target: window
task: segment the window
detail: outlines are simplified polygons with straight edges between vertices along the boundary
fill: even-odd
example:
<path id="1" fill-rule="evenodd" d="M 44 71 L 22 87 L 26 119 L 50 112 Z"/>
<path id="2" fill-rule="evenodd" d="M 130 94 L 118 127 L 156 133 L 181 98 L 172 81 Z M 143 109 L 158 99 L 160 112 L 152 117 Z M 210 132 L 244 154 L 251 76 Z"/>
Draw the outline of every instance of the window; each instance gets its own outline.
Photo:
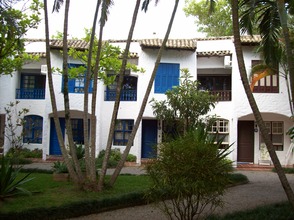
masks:
<path id="1" fill-rule="evenodd" d="M 157 93 L 163 93 L 163 94 L 168 90 L 172 89 L 173 86 L 177 86 L 179 85 L 180 69 L 180 65 L 178 64 L 164 63 L 160 63 L 156 74 L 154 86 L 154 92 Z"/>
<path id="2" fill-rule="evenodd" d="M 16 98 L 19 99 L 45 99 L 45 88 L 46 76 L 42 75 L 39 74 L 39 75 L 31 73 L 32 74 L 26 73 L 21 73 L 21 78 L 20 87 L 21 88 L 16 90 Z"/>
<path id="3" fill-rule="evenodd" d="M 274 75 L 270 75 L 260 79 L 256 83 L 253 90 L 254 93 L 278 93 L 279 91 L 279 77 L 278 73 Z M 262 61 L 260 60 L 252 60 L 252 67 L 254 67 L 254 66 L 262 63 Z"/>
<path id="4" fill-rule="evenodd" d="M 68 81 L 68 92 L 71 93 L 84 93 L 84 89 L 86 78 L 86 74 L 85 72 L 81 72 L 79 73 L 78 71 L 82 71 L 78 69 L 75 70 L 78 72 L 73 73 L 78 76 L 73 78 L 69 78 Z M 84 65 L 82 64 L 75 64 L 69 63 L 71 64 L 68 64 L 69 69 L 74 68 L 84 67 Z M 93 81 L 91 78 L 89 86 L 89 93 L 91 93 L 93 89 Z M 63 90 L 63 81 L 62 83 L 62 92 Z"/>
<path id="5" fill-rule="evenodd" d="M 117 120 L 116 127 L 115 125 L 114 137 L 113 144 L 115 145 L 124 146 L 127 144 L 128 140 L 133 128 L 134 122 L 134 120 Z"/>
<path id="6" fill-rule="evenodd" d="M 231 75 L 198 75 L 197 78 L 200 83 L 200 89 L 206 90 L 210 91 L 211 94 L 218 95 L 219 99 L 219 101 L 230 101 L 231 99 Z"/>
<path id="7" fill-rule="evenodd" d="M 219 119 L 215 121 L 214 122 L 211 127 L 210 133 L 214 135 L 216 135 L 217 140 L 222 140 L 222 144 L 220 148 L 222 149 L 228 146 L 229 144 L 229 121 L 224 119 Z"/>
<path id="8" fill-rule="evenodd" d="M 35 115 L 31 115 L 29 116 L 25 116 L 24 119 L 25 120 L 24 127 L 24 133 L 23 142 L 26 143 L 42 143 L 42 138 L 43 122 L 43 118 L 40 116 Z"/>
<path id="9" fill-rule="evenodd" d="M 74 142 L 77 144 L 84 144 L 84 134 L 83 123 L 83 119 L 71 119 L 72 130 L 73 138 Z"/>
<path id="10" fill-rule="evenodd" d="M 276 121 L 274 122 L 265 122 L 265 124 L 268 130 L 269 130 L 269 134 L 274 147 L 276 151 L 283 151 L 283 136 L 284 138 L 283 131 L 283 122 Z M 265 144 L 261 135 L 260 136 L 260 145 L 263 144 Z"/>
<path id="11" fill-rule="evenodd" d="M 137 101 L 137 77 L 131 76 L 124 76 L 123 85 L 122 87 L 120 100 L 123 101 Z M 116 95 L 116 89 L 118 81 L 118 76 L 117 76 L 114 82 L 106 87 L 105 96 L 105 100 L 108 101 L 115 101 Z"/>

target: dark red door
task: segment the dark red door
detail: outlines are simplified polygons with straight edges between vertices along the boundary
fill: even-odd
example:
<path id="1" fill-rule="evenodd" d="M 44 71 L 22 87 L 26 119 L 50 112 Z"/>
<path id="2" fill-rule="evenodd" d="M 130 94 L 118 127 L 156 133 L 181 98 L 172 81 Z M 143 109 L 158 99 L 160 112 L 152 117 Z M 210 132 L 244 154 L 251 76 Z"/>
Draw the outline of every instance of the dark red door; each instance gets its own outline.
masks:
<path id="1" fill-rule="evenodd" d="M 238 121 L 238 140 L 237 162 L 254 162 L 254 121 Z"/>

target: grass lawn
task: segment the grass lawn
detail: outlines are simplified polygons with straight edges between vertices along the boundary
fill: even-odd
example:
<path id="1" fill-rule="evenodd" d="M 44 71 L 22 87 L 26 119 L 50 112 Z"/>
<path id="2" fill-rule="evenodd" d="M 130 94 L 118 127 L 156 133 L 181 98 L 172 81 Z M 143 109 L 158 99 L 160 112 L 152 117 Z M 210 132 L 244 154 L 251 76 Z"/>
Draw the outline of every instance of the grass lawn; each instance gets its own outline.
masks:
<path id="1" fill-rule="evenodd" d="M 66 218 L 100 212 L 106 210 L 138 205 L 146 203 L 144 196 L 144 191 L 149 188 L 150 180 L 147 175 L 120 175 L 114 187 L 112 188 L 106 189 L 102 192 L 81 191 L 76 189 L 72 182 L 57 182 L 53 180 L 52 174 L 44 173 L 33 173 L 29 176 L 35 178 L 23 187 L 34 193 L 30 196 L 20 196 L 4 199 L 6 200 L 0 202 L 0 219 L 41 219 L 57 219 Z M 248 182 L 247 177 L 241 174 L 231 174 L 230 178 L 232 185 Z M 24 173 L 20 173 L 21 176 L 26 174 Z"/>
<path id="2" fill-rule="evenodd" d="M 30 209 L 39 208 L 58 207 L 58 206 L 70 204 L 76 202 L 89 201 L 120 196 L 129 193 L 141 191 L 147 189 L 149 183 L 149 179 L 147 175 L 142 175 L 138 176 L 132 175 L 120 175 L 115 185 L 112 189 L 108 189 L 102 192 L 88 192 L 77 190 L 71 182 L 59 182 L 53 181 L 52 174 L 32 173 L 29 177 L 36 177 L 31 181 L 25 184 L 25 188 L 33 192 L 32 196 L 20 196 L 12 198 L 5 199 L 5 201 L 0 203 L 0 213 L 15 212 L 15 211 L 19 212 Z M 25 175 L 23 172 L 21 175 Z"/>

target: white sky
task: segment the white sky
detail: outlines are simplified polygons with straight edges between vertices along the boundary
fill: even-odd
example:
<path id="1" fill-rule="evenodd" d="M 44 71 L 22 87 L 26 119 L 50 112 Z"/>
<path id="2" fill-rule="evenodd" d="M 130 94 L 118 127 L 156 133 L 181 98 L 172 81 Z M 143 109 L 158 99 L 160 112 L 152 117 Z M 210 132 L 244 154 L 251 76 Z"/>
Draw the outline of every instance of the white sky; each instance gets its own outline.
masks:
<path id="1" fill-rule="evenodd" d="M 134 32 L 133 39 L 152 38 L 163 38 L 165 34 L 167 27 L 174 5 L 174 1 L 170 0 L 160 0 L 157 6 L 155 6 L 155 0 L 153 0 L 149 5 L 148 10 L 146 13 L 140 10 Z M 110 13 L 104 31 L 103 39 L 127 39 L 136 0 L 114 0 L 114 4 L 110 9 Z M 92 26 L 92 22 L 96 5 L 96 1 L 92 0 L 72 0 L 70 4 L 69 21 L 69 37 L 75 37 L 79 38 L 84 37 L 84 28 L 89 28 Z M 177 12 L 171 33 L 169 38 L 193 38 L 203 36 L 203 35 L 197 32 L 193 17 L 186 17 L 182 9 L 184 6 L 184 0 L 180 0 L 179 6 Z M 63 18 L 64 4 L 59 13 L 51 13 L 52 10 L 53 0 L 48 3 L 49 4 L 50 36 L 56 35 L 57 31 L 63 32 Z M 27 36 L 29 38 L 44 38 L 44 23 L 41 23 L 38 29 L 30 31 Z"/>

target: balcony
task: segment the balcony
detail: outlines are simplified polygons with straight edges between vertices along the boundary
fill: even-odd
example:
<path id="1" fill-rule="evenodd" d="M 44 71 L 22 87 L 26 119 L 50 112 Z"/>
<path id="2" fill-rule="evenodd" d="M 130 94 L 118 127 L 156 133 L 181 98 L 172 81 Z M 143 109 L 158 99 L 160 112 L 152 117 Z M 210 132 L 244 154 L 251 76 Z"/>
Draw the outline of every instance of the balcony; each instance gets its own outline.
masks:
<path id="1" fill-rule="evenodd" d="M 122 90 L 121 93 L 120 101 L 137 101 L 137 90 Z M 115 101 L 116 95 L 116 90 L 106 90 L 105 93 L 105 101 Z"/>
<path id="2" fill-rule="evenodd" d="M 213 90 L 215 91 L 210 91 L 209 90 L 210 94 L 218 96 L 218 99 L 216 100 L 221 101 L 231 101 L 231 90 Z"/>
<path id="3" fill-rule="evenodd" d="M 16 89 L 16 99 L 45 99 L 45 89 L 26 89 L 22 88 L 20 89 Z"/>

